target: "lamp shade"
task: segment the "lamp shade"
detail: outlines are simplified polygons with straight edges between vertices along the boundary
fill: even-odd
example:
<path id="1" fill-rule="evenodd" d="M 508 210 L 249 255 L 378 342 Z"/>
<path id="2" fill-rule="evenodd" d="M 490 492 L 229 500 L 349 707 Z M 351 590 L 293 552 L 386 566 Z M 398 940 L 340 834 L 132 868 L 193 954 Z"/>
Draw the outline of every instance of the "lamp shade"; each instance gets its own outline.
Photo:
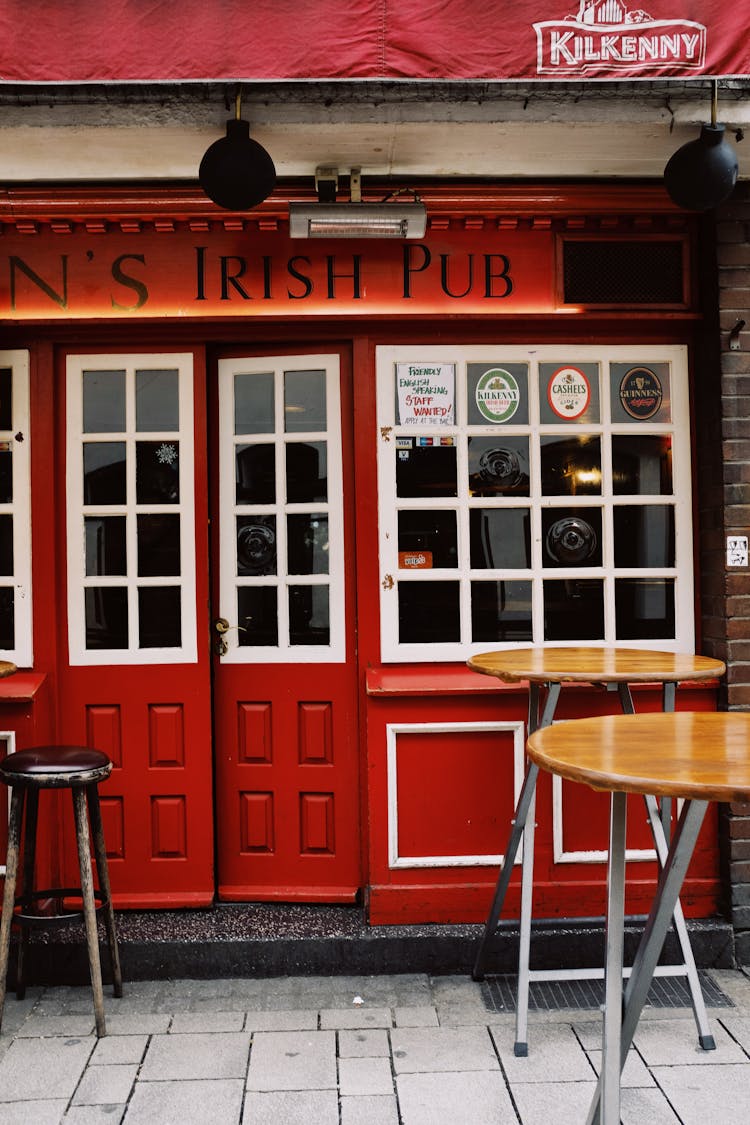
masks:
<path id="1" fill-rule="evenodd" d="M 674 153 L 666 165 L 664 173 L 665 185 L 672 200 L 681 207 L 697 211 L 705 211 L 720 205 L 731 193 L 738 177 L 738 162 L 734 148 L 725 138 L 725 126 L 720 124 L 703 124 L 699 138 L 685 144 Z"/>
<path id="2" fill-rule="evenodd" d="M 204 154 L 199 169 L 199 180 L 202 188 L 211 200 L 221 207 L 231 210 L 246 210 L 263 201 L 272 191 L 276 182 L 276 174 L 273 162 L 267 151 L 249 136 L 249 123 L 240 117 L 226 121 L 226 136 L 213 143 Z"/>

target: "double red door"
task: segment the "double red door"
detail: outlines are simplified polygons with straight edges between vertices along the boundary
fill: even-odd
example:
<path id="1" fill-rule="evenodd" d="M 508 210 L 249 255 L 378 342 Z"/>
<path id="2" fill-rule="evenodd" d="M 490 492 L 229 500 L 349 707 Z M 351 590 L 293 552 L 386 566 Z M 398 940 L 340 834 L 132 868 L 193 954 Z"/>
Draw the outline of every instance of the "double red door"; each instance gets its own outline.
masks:
<path id="1" fill-rule="evenodd" d="M 57 490 L 57 502 L 67 508 L 67 653 L 61 671 L 60 726 L 67 741 L 86 741 L 110 752 L 117 766 L 102 795 L 114 887 L 121 902 L 137 905 L 259 899 L 351 901 L 360 885 L 357 692 L 355 639 L 350 359 L 345 350 L 223 355 L 206 365 L 202 348 L 186 353 L 83 354 L 67 356 L 65 422 L 57 430 L 66 464 L 66 490 Z"/>

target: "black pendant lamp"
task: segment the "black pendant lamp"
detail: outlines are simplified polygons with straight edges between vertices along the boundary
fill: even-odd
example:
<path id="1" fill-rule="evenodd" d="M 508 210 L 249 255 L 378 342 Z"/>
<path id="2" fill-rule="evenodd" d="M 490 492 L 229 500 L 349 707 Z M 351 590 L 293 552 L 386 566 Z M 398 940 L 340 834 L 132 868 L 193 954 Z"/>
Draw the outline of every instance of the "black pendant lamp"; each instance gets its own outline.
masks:
<path id="1" fill-rule="evenodd" d="M 717 123 L 718 84 L 713 82 L 711 124 L 702 124 L 700 136 L 677 150 L 667 163 L 664 173 L 665 186 L 672 200 L 678 205 L 688 210 L 705 211 L 717 207 L 729 197 L 736 183 L 738 174 L 738 163 L 735 150 L 725 138 L 725 126 Z"/>
<path id="2" fill-rule="evenodd" d="M 235 118 L 226 121 L 226 136 L 213 143 L 204 154 L 199 169 L 199 180 L 202 188 L 211 200 L 224 209 L 237 211 L 252 208 L 268 197 L 274 188 L 276 181 L 275 167 L 269 154 L 261 145 L 249 136 L 249 123 L 240 117 L 240 92 L 236 97 Z"/>

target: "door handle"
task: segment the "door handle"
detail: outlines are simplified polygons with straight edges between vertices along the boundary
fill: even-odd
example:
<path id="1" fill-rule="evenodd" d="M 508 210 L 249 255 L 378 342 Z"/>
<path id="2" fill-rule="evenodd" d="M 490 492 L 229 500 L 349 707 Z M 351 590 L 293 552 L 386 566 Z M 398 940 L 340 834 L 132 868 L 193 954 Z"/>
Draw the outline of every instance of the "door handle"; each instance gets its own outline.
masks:
<path id="1" fill-rule="evenodd" d="M 223 655 L 228 651 L 228 646 L 225 637 L 226 633 L 235 629 L 239 631 L 247 631 L 246 627 L 238 625 L 231 625 L 226 618 L 220 617 L 214 620 L 213 626 L 214 630 L 217 635 L 214 646 L 214 650 L 217 655 Z"/>

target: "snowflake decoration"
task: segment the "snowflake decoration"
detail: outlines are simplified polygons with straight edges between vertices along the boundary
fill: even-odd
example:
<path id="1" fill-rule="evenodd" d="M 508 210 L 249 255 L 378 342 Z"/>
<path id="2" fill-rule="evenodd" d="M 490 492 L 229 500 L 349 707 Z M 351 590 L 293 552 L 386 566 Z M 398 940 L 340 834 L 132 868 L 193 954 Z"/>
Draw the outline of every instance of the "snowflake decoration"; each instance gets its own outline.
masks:
<path id="1" fill-rule="evenodd" d="M 160 445 L 156 452 L 156 456 L 159 463 L 166 465 L 171 466 L 176 462 L 178 454 L 176 446 L 172 443 L 164 443 Z"/>

